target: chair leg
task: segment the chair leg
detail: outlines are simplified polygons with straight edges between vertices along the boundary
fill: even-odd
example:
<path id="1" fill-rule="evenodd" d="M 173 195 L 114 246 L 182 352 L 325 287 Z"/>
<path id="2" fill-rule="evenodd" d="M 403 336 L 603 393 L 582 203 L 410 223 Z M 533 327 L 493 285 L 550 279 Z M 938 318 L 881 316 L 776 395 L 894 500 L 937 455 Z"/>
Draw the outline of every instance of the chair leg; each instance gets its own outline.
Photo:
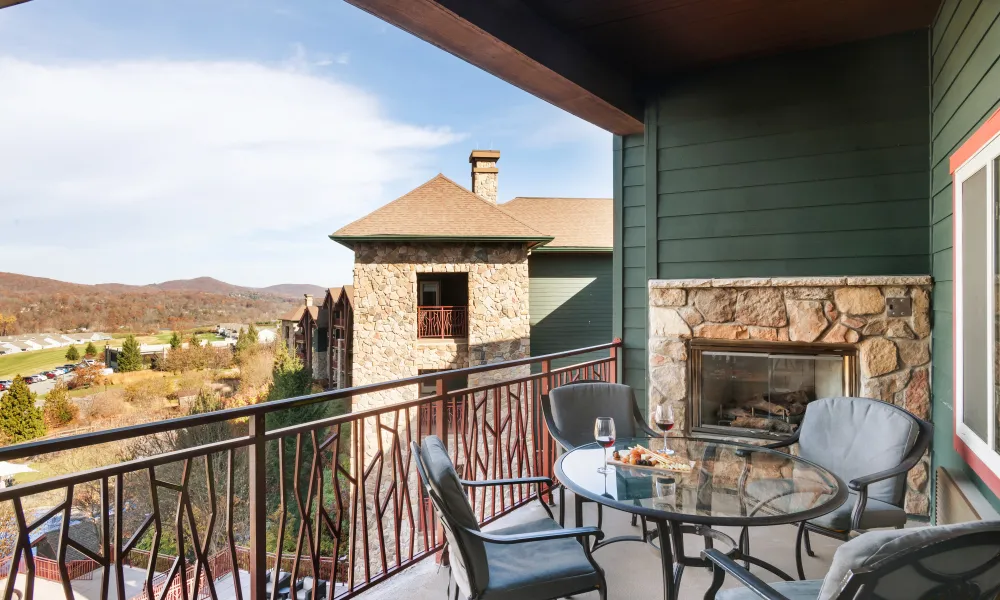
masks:
<path id="1" fill-rule="evenodd" d="M 806 553 L 809 557 L 815 558 L 816 556 L 811 547 L 810 539 L 810 535 L 808 530 L 804 530 L 804 542 Z"/>
<path id="2" fill-rule="evenodd" d="M 603 519 L 603 511 L 602 509 L 603 505 L 599 503 L 596 503 L 597 507 L 597 527 L 600 531 L 602 529 Z"/>
<path id="3" fill-rule="evenodd" d="M 638 526 L 638 515 L 637 515 L 633 513 L 631 519 L 631 525 L 634 527 Z"/>
<path id="4" fill-rule="evenodd" d="M 800 580 L 805 580 L 805 577 L 802 560 L 802 543 L 805 531 L 805 522 L 800 522 L 796 539 L 795 552 L 797 573 Z"/>

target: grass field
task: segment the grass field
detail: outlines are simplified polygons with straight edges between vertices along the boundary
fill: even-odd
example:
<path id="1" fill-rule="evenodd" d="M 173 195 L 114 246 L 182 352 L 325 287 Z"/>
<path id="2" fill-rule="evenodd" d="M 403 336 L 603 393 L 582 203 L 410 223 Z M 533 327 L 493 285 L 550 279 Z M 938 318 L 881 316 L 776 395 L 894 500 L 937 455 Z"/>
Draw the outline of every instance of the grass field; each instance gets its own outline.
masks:
<path id="1" fill-rule="evenodd" d="M 46 371 L 70 362 L 65 357 L 68 347 L 57 348 L 18 353 L 10 355 L 0 356 L 0 379 L 11 379 L 17 375 L 27 376 Z M 149 336 L 137 336 L 138 341 L 143 344 L 163 344 L 168 343 L 172 333 L 167 332 Z M 100 353 L 106 343 L 112 347 L 120 347 L 124 341 L 125 335 L 108 341 L 94 342 Z M 224 339 L 214 333 L 198 333 L 197 338 L 213 341 Z M 190 333 L 181 333 L 182 339 L 186 340 L 190 337 Z M 82 355 L 85 345 L 81 344 L 76 346 Z"/>

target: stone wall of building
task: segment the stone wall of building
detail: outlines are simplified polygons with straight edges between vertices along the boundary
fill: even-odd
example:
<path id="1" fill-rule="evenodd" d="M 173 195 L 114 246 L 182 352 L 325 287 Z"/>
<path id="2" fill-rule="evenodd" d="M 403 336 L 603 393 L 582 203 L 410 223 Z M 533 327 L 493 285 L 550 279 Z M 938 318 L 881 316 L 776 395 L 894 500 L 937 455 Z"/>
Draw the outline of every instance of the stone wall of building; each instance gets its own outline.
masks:
<path id="1" fill-rule="evenodd" d="M 857 344 L 860 375 L 860 395 L 893 403 L 928 421 L 930 417 L 931 336 L 930 317 L 931 277 L 919 276 L 845 277 L 655 280 L 649 281 L 649 414 L 660 404 L 668 404 L 673 408 L 679 431 L 689 430 L 686 415 L 690 389 L 688 357 L 690 339 L 747 340 L 840 343 Z M 910 514 L 927 515 L 929 510 L 928 487 L 929 460 L 925 460 L 909 473 L 906 506 Z M 886 298 L 907 298 L 912 302 L 912 316 L 895 318 L 887 316 Z"/>
<path id="2" fill-rule="evenodd" d="M 523 244 L 484 244 L 440 243 L 414 244 L 358 243 L 355 248 L 355 282 L 353 384 L 357 386 L 417 375 L 419 369 L 447 369 L 495 363 L 530 356 L 527 250 Z M 468 339 L 443 342 L 417 339 L 417 277 L 418 273 L 467 273 L 469 290 Z M 395 390 L 356 398 L 353 407 L 357 410 L 415 398 L 417 391 L 413 389 Z M 470 379 L 470 385 L 479 385 L 507 374 L 490 374 Z"/>

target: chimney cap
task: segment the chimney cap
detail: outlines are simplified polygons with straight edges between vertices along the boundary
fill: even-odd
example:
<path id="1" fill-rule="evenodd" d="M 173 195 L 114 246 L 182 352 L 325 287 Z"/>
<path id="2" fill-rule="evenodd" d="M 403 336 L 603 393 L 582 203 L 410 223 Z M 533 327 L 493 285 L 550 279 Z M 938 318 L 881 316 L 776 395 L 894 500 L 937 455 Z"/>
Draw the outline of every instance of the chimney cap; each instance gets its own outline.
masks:
<path id="1" fill-rule="evenodd" d="M 496 150 L 472 150 L 469 157 L 469 162 L 471 163 L 478 159 L 499 160 L 500 156 L 500 151 Z"/>

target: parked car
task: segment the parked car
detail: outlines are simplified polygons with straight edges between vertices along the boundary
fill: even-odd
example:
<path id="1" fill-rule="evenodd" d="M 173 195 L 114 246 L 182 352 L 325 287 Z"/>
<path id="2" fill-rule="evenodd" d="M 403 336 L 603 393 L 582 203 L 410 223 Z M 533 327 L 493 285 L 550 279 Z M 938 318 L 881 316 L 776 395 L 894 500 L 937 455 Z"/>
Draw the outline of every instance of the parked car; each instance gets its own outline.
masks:
<path id="1" fill-rule="evenodd" d="M 13 382 L 10 380 L 0 380 L 0 391 L 3 391 L 9 389 Z"/>
<path id="2" fill-rule="evenodd" d="M 47 379 L 52 379 L 56 378 L 57 374 L 53 371 L 48 371 L 44 373 L 44 374 Z"/>
<path id="3" fill-rule="evenodd" d="M 83 363 L 87 366 L 92 366 L 94 365 L 96 361 L 92 359 L 84 359 Z"/>

